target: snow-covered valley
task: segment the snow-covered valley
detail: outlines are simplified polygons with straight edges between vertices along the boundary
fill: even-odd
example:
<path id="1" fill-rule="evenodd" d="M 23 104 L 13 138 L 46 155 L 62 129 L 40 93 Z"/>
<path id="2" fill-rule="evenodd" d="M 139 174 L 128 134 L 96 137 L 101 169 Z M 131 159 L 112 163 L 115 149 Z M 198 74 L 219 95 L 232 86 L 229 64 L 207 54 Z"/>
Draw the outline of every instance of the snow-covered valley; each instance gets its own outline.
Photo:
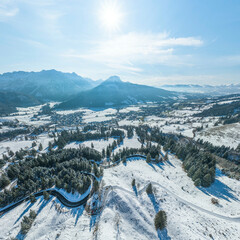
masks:
<path id="1" fill-rule="evenodd" d="M 46 189 L 54 189 L 70 201 L 77 202 L 84 199 L 84 203 L 76 207 L 67 207 L 58 198 L 50 194 L 50 199 L 46 200 L 44 196 L 36 196 L 36 203 L 28 199 L 0 216 L 0 239 L 24 239 L 28 240 L 37 239 L 43 240 L 48 239 L 100 239 L 134 239 L 175 239 L 179 240 L 206 239 L 225 239 L 238 240 L 240 235 L 240 182 L 236 174 L 234 179 L 229 177 L 219 169 L 237 172 L 236 165 L 224 167 L 221 162 L 217 162 L 214 183 L 209 187 L 197 186 L 183 166 L 183 161 L 170 151 L 168 153 L 168 160 L 162 160 L 166 154 L 163 147 L 157 140 L 151 140 L 151 131 L 158 129 L 161 136 L 175 136 L 183 146 L 188 143 L 199 144 L 201 149 L 207 141 L 212 143 L 212 149 L 218 154 L 218 146 L 223 149 L 222 145 L 235 154 L 240 141 L 238 131 L 239 123 L 228 124 L 224 125 L 220 117 L 211 116 L 201 117 L 197 116 L 213 106 L 211 102 L 201 107 L 172 107 L 172 110 L 165 110 L 164 106 L 156 106 L 155 104 L 131 106 L 120 109 L 87 109 L 83 108 L 67 111 L 55 111 L 50 115 L 39 114 L 43 106 L 18 109 L 18 113 L 1 118 L 2 125 L 0 130 L 2 135 L 18 131 L 22 134 L 7 138 L 0 142 L 0 155 L 6 159 L 1 169 L 0 174 L 3 179 L 15 165 L 22 166 L 30 160 L 35 164 L 37 158 L 45 168 L 46 163 L 42 159 L 63 151 L 67 154 L 84 150 L 98 154 L 98 166 L 104 168 L 102 177 L 96 178 L 100 187 L 96 192 L 92 192 L 93 181 L 87 190 L 81 194 L 76 191 L 72 192 L 71 184 L 66 182 L 67 176 L 63 177 L 61 187 L 51 186 Z M 122 154 L 131 149 L 142 151 L 150 147 L 160 155 L 153 155 L 150 162 L 146 161 L 147 153 L 143 159 L 139 156 L 131 157 L 124 162 Z M 167 218 L 167 226 L 162 230 L 155 230 L 154 217 L 161 210 L 165 211 Z M 31 227 L 25 235 L 21 233 L 23 218 L 29 216 L 31 210 L 35 211 L 36 217 Z M 5 188 L 1 189 L 1 194 L 18 188 L 18 180 L 13 176 Z M 145 192 L 151 182 L 153 190 L 151 194 Z M 27 154 L 18 160 L 17 152 Z M 81 176 L 77 186 L 81 189 L 83 176 Z M 95 161 L 91 157 L 87 159 L 91 164 Z M 52 181 L 56 181 L 57 176 L 53 176 Z M 56 165 L 51 168 L 58 167 L 62 160 Z M 143 139 L 142 133 L 147 129 Z M 64 164 L 63 173 L 67 169 Z M 57 103 L 50 103 L 51 107 Z M 160 157 L 160 162 L 155 161 Z M 79 158 L 73 158 L 77 162 Z M 134 179 L 135 185 L 131 185 Z M 45 182 L 50 184 L 51 180 Z"/>

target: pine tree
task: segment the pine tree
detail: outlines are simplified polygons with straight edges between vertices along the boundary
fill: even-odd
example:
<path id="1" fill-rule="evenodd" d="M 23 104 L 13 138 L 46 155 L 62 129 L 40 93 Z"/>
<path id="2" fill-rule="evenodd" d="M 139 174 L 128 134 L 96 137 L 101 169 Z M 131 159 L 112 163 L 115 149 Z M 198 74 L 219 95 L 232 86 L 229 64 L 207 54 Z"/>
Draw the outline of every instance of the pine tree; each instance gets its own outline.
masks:
<path id="1" fill-rule="evenodd" d="M 105 158 L 105 149 L 103 147 L 102 152 L 102 157 Z"/>
<path id="2" fill-rule="evenodd" d="M 194 182 L 194 185 L 198 187 L 199 186 L 201 186 L 201 181 L 199 177 L 198 180 L 197 178 Z"/>
<path id="3" fill-rule="evenodd" d="M 146 189 L 146 192 L 148 195 L 153 193 L 152 185 L 153 184 L 149 183 Z"/>
<path id="4" fill-rule="evenodd" d="M 36 199 L 34 195 L 32 193 L 30 196 L 30 201 L 31 203 L 35 203 L 36 201 Z"/>
<path id="5" fill-rule="evenodd" d="M 208 172 L 208 174 L 206 174 L 203 178 L 202 186 L 205 187 L 209 187 L 210 186 L 212 182 L 211 180 L 211 176 Z"/>
<path id="6" fill-rule="evenodd" d="M 151 157 L 150 153 L 148 153 L 146 158 L 146 162 L 149 163 L 151 162 Z"/>
<path id="7" fill-rule="evenodd" d="M 50 196 L 48 192 L 44 191 L 43 194 L 45 200 L 49 200 Z"/>
<path id="8" fill-rule="evenodd" d="M 39 151 L 42 151 L 43 149 L 42 143 L 40 143 L 39 146 Z"/>
<path id="9" fill-rule="evenodd" d="M 168 152 L 166 152 L 164 156 L 164 161 L 168 161 L 169 160 L 168 156 Z"/>
<path id="10" fill-rule="evenodd" d="M 52 143 L 50 141 L 48 144 L 48 149 L 51 153 L 52 149 Z"/>
<path id="11" fill-rule="evenodd" d="M 154 223 L 156 230 L 162 230 L 166 227 L 167 223 L 167 216 L 165 211 L 161 210 L 156 214 L 154 221 Z"/>
<path id="12" fill-rule="evenodd" d="M 93 191 L 96 192 L 97 192 L 99 188 L 99 184 L 97 180 L 95 180 L 93 184 Z"/>
<path id="13" fill-rule="evenodd" d="M 135 179 L 133 179 L 132 182 L 132 187 L 136 186 L 135 185 Z"/>
<path id="14" fill-rule="evenodd" d="M 9 154 L 10 157 L 13 157 L 14 155 L 13 151 L 10 150 L 8 154 Z"/>

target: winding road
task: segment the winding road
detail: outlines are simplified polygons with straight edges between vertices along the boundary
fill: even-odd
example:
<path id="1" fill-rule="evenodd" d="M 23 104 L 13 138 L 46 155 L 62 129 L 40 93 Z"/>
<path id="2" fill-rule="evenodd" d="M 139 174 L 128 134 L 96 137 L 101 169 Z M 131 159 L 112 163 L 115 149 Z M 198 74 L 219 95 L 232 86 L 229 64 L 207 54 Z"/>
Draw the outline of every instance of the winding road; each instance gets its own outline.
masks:
<path id="1" fill-rule="evenodd" d="M 93 195 L 93 188 L 91 188 L 90 192 L 82 199 L 76 202 L 70 201 L 56 189 L 51 189 L 43 190 L 33 194 L 36 197 L 42 196 L 44 191 L 49 193 L 49 195 L 55 196 L 64 206 L 72 208 L 78 207 L 85 204 L 89 198 Z M 20 200 L 5 207 L 0 210 L 0 215 L 2 215 L 18 206 L 24 202 L 30 200 L 30 196 L 26 196 L 28 197 L 23 198 Z M 83 174 L 85 174 L 91 176 L 95 181 L 95 179 L 98 180 L 96 176 L 94 174 L 85 172 L 80 172 Z M 92 183 L 91 181 L 91 185 L 92 187 Z"/>

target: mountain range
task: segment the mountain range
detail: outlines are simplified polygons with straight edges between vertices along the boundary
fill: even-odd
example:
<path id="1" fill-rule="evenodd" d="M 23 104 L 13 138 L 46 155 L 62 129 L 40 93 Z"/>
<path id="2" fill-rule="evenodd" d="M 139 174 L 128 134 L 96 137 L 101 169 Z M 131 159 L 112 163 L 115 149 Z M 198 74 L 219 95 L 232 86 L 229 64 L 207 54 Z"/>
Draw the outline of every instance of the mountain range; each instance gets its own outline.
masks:
<path id="1" fill-rule="evenodd" d="M 236 93 L 240 93 L 240 84 L 236 85 L 220 86 L 182 84 L 174 85 L 165 85 L 160 88 L 124 82 L 117 76 L 113 76 L 104 81 L 94 81 L 88 78 L 81 77 L 75 73 L 65 73 L 54 70 L 44 70 L 39 72 L 26 72 L 22 71 L 0 74 L 0 112 L 4 112 L 8 113 L 13 111 L 17 107 L 21 107 L 39 104 L 51 101 L 55 101 L 62 102 L 56 107 L 62 109 L 68 109 L 82 107 L 106 107 L 127 105 L 139 103 L 171 101 L 182 96 L 187 97 L 191 97 L 201 93 L 206 96 L 223 95 Z"/>
<path id="2" fill-rule="evenodd" d="M 21 71 L 9 73 L 5 73 L 0 75 L 0 87 L 1 91 L 8 92 L 16 92 L 30 95 L 38 100 L 42 102 L 53 101 L 61 101 L 65 100 L 73 95 L 78 93 L 92 88 L 96 86 L 100 82 L 96 82 L 88 78 L 84 78 L 80 76 L 75 73 L 65 73 L 54 70 L 44 70 L 40 72 L 25 72 Z"/>

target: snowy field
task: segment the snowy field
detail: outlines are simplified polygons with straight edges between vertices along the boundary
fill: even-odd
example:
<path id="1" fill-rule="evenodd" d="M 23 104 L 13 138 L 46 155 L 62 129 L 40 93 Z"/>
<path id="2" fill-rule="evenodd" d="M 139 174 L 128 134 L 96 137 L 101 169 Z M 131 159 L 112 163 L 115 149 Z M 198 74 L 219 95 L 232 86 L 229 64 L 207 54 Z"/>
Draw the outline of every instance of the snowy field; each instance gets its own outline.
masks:
<path id="1" fill-rule="evenodd" d="M 116 139 L 112 138 L 110 138 L 107 140 L 102 139 L 98 140 L 92 140 L 80 142 L 73 142 L 69 144 L 68 143 L 65 147 L 65 149 L 70 148 L 79 148 L 79 145 L 83 145 L 84 146 L 89 147 L 91 148 L 93 143 L 93 145 L 95 150 L 99 151 L 100 152 L 103 150 L 101 149 L 106 149 L 108 145 L 113 143 Z"/>
<path id="2" fill-rule="evenodd" d="M 196 139 L 202 139 L 211 143 L 216 146 L 221 146 L 223 145 L 235 148 L 240 144 L 240 123 L 233 123 L 235 124 L 231 124 L 215 127 L 211 128 L 199 133 L 196 137 Z"/>
<path id="3" fill-rule="evenodd" d="M 140 111 L 140 107 L 135 106 L 132 106 L 124 108 L 118 111 L 121 113 L 127 113 L 133 111 L 139 112 Z"/>
<path id="4" fill-rule="evenodd" d="M 85 111 L 83 118 L 83 122 L 87 123 L 94 122 L 100 122 L 112 120 L 115 117 L 111 116 L 114 115 L 118 112 L 117 111 L 116 109 L 109 108 L 101 111 L 95 111 L 89 110 L 89 109 Z"/>
<path id="5" fill-rule="evenodd" d="M 43 133 L 43 134 L 38 135 L 36 140 L 22 140 L 25 138 L 16 138 L 16 139 L 11 141 L 7 140 L 8 141 L 2 141 L 0 144 L 0 155 L 3 155 L 1 154 L 6 153 L 8 148 L 14 152 L 18 151 L 22 148 L 23 149 L 30 149 L 32 145 L 32 142 L 35 141 L 37 145 L 37 147 L 35 147 L 36 151 L 40 143 L 42 144 L 43 148 L 45 151 L 48 146 L 49 141 L 53 142 L 53 138 L 48 137 L 48 135 L 47 133 Z"/>
<path id="6" fill-rule="evenodd" d="M 37 117 L 38 118 L 34 118 L 34 115 L 39 113 L 40 110 L 43 105 L 38 105 L 38 106 L 23 108 L 17 108 L 17 112 L 12 114 L 10 114 L 10 116 L 0 118 L 0 120 L 2 120 L 13 121 L 17 119 L 19 122 L 19 123 L 31 126 L 39 126 L 47 124 L 51 122 L 50 120 L 50 116 L 46 116 L 42 115 Z M 49 104 L 52 105 L 53 103 Z"/>
<path id="7" fill-rule="evenodd" d="M 103 211 L 99 225 L 99 239 L 160 239 L 154 228 L 153 220 L 155 215 L 158 210 L 162 209 L 167 212 L 168 222 L 167 231 L 160 233 L 166 239 L 211 239 L 210 234 L 216 239 L 239 239 L 240 231 L 240 218 L 236 221 L 230 217 L 240 217 L 240 185 L 239 181 L 233 180 L 219 174 L 215 183 L 212 187 L 202 190 L 195 187 L 192 182 L 183 171 L 181 166 L 181 162 L 173 157 L 171 157 L 170 163 L 162 164 L 158 166 L 154 165 L 149 165 L 144 161 L 137 161 L 127 162 L 127 166 L 122 165 L 114 168 L 105 170 L 104 177 L 105 184 L 114 186 L 106 200 L 106 205 Z M 156 190 L 154 197 L 150 197 L 142 190 L 149 181 L 157 183 L 153 185 Z M 135 177 L 138 190 L 134 192 L 131 186 L 131 181 Z M 211 197 L 219 198 L 220 206 L 216 206 L 211 203 Z M 117 225 L 115 218 L 119 219 Z"/>

